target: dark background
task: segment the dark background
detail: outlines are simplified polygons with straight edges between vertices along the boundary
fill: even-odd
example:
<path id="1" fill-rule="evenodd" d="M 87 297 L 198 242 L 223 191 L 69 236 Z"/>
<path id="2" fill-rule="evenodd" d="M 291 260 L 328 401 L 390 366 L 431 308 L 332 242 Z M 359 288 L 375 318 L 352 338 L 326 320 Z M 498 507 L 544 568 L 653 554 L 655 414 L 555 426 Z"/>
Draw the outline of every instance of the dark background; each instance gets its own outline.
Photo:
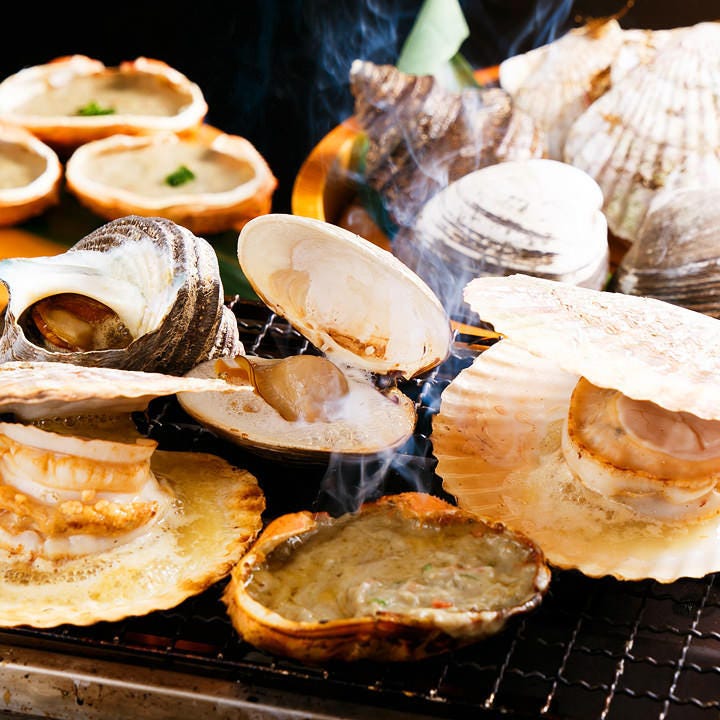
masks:
<path id="1" fill-rule="evenodd" d="M 192 4 L 151 2 L 82 6 L 66 3 L 14 5 L 14 24 L 4 23 L 5 41 L 0 55 L 0 79 L 24 67 L 69 54 L 82 53 L 111 65 L 143 55 L 163 60 L 200 85 L 210 108 L 206 121 L 226 132 L 246 136 L 265 157 L 279 181 L 273 207 L 274 211 L 289 212 L 292 185 L 299 167 L 314 145 L 337 123 L 352 113 L 352 99 L 347 85 L 351 60 L 361 58 L 380 63 L 394 63 L 422 2 L 418 0 L 236 0 L 232 2 L 196 2 Z M 461 50 L 474 67 L 493 65 L 510 55 L 550 41 L 584 19 L 627 11 L 620 22 L 627 27 L 672 27 L 720 17 L 719 0 L 638 0 L 628 9 L 624 0 L 461 0 L 472 34 Z"/>

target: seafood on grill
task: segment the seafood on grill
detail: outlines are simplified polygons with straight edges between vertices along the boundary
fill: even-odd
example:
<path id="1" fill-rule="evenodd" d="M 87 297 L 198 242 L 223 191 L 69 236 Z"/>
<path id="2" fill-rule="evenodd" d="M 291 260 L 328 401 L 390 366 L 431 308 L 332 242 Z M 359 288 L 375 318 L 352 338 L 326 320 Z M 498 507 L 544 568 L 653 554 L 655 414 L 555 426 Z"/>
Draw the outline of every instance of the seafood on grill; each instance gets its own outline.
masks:
<path id="1" fill-rule="evenodd" d="M 158 133 L 148 136 L 117 135 L 83 145 L 72 154 L 66 166 L 67 187 L 82 203 L 102 218 L 115 219 L 129 214 L 166 217 L 199 235 L 241 228 L 248 219 L 270 211 L 272 198 L 277 182 L 265 160 L 251 143 L 244 138 L 223 133 L 204 125 L 201 129 L 190 131 L 181 136 L 175 133 Z"/>
<path id="2" fill-rule="evenodd" d="M 364 182 L 380 195 L 391 222 L 400 227 L 411 224 L 420 208 L 438 191 L 469 172 L 502 161 L 544 156 L 546 150 L 544 136 L 529 116 L 514 108 L 510 95 L 500 88 L 468 88 L 458 92 L 446 89 L 432 76 L 416 76 L 407 74 L 390 65 L 380 65 L 356 59 L 351 66 L 350 86 L 355 102 L 355 117 L 367 142 L 361 170 Z"/>
<path id="3" fill-rule="evenodd" d="M 59 255 L 39 258 L 11 258 L 0 261 L 0 280 L 6 287 L 10 298 L 2 314 L 0 360 L 42 360 L 182 374 L 202 360 L 239 351 L 237 321 L 225 305 L 217 258 L 211 244 L 167 219 L 130 216 L 105 224 Z"/>
<path id="4" fill-rule="evenodd" d="M 652 578 L 665 583 L 681 577 L 701 577 L 720 569 L 720 552 L 716 540 L 720 525 L 720 363 L 720 321 L 659 300 L 589 289 L 517 274 L 506 278 L 477 278 L 466 286 L 465 300 L 504 337 L 459 374 L 443 392 L 439 414 L 434 418 L 432 439 L 445 489 L 467 510 L 520 532 L 539 544 L 552 566 L 577 569 L 590 576 L 610 575 L 629 580 Z"/>
<path id="5" fill-rule="evenodd" d="M 397 378 L 412 378 L 442 363 L 449 351 L 451 335 L 449 319 L 437 298 L 422 280 L 391 254 L 348 231 L 325 222 L 291 215 L 271 214 L 250 220 L 239 234 L 238 255 L 241 268 L 261 300 L 302 334 L 321 355 L 310 353 L 287 358 L 265 359 L 249 356 L 203 362 L 188 373 L 195 377 L 224 377 L 237 384 L 243 395 L 179 394 L 178 399 L 188 413 L 222 435 L 257 452 L 282 455 L 284 459 L 325 460 L 333 453 L 344 455 L 370 455 L 398 447 L 412 435 L 416 417 L 414 403 L 394 386 Z M 380 391 L 374 379 L 382 378 Z"/>
<path id="6" fill-rule="evenodd" d="M 121 62 L 117 67 L 107 67 L 101 61 L 82 55 L 76 54 L 57 58 L 47 63 L 24 68 L 0 82 L 0 120 L 24 127 L 64 156 L 81 144 L 119 133 L 142 135 L 161 131 L 182 132 L 201 124 L 207 112 L 207 104 L 199 86 L 163 61 L 142 57 Z"/>
<path id="7" fill-rule="evenodd" d="M 59 202 L 62 168 L 57 155 L 50 147 L 22 128 L 4 123 L 0 123 L 0 227 L 17 224 L 42 213 Z"/>
<path id="8" fill-rule="evenodd" d="M 524 273 L 599 289 L 605 285 L 609 269 L 609 252 L 606 221 L 601 210 L 603 199 L 598 184 L 584 172 L 567 164 L 545 158 L 504 162 L 475 171 L 455 181 L 425 204 L 412 227 L 401 229 L 394 239 L 393 248 L 396 255 L 432 287 L 452 316 L 462 314 L 462 290 L 468 281 L 477 276 Z"/>
<path id="9" fill-rule="evenodd" d="M 272 521 L 234 569 L 223 596 L 231 621 L 242 638 L 261 649 L 307 662 L 372 660 L 379 661 L 413 661 L 465 646 L 500 631 L 510 617 L 537 608 L 550 583 L 550 573 L 538 548 L 521 535 L 487 523 L 431 495 L 408 492 L 364 504 L 357 512 L 337 517 L 306 512 L 284 515 Z"/>
<path id="10" fill-rule="evenodd" d="M 720 317 L 720 300 L 718 296 L 718 285 L 720 281 L 720 185 L 713 187 L 693 186 L 681 187 L 659 194 L 651 206 L 635 241 L 622 259 L 612 279 L 611 289 L 624 293 L 652 297 L 716 317 Z"/>
<path id="11" fill-rule="evenodd" d="M 151 398 L 180 392 L 234 392 L 233 387 L 219 380 L 201 380 L 152 373 L 77 366 L 66 363 L 10 362 L 0 365 L 0 410 L 5 418 L 0 424 L 0 576 L 4 590 L 0 599 L 0 626 L 50 627 L 65 623 L 83 625 L 171 608 L 225 576 L 260 530 L 264 497 L 253 475 L 207 453 L 157 451 L 157 442 L 140 434 L 131 420 L 131 410 L 144 410 Z"/>
<path id="12" fill-rule="evenodd" d="M 678 183 L 696 184 L 701 174 L 720 175 L 720 130 L 718 105 L 720 96 L 720 23 L 707 22 L 673 32 L 650 62 L 636 66 L 583 113 L 570 128 L 565 145 L 565 161 L 584 170 L 598 182 L 604 194 L 604 209 L 611 233 L 628 243 L 634 242 L 653 198 L 664 188 L 674 186 Z"/>

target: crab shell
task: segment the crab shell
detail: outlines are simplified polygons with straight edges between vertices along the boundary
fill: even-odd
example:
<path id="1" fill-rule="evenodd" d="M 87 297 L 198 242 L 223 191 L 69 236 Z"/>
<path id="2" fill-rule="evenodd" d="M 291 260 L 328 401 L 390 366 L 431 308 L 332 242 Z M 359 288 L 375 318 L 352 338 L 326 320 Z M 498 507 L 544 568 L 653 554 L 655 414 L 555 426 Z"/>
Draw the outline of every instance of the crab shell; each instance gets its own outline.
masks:
<path id="1" fill-rule="evenodd" d="M 200 124 L 207 113 L 207 105 L 200 87 L 163 61 L 142 57 L 122 62 L 116 67 L 107 67 L 99 60 L 78 54 L 57 58 L 47 63 L 22 69 L 0 82 L 0 119 L 22 126 L 63 154 L 85 143 L 117 133 L 144 134 L 162 131 L 181 132 Z M 118 111 L 111 114 L 79 115 L 76 110 L 93 101 L 102 106 L 111 101 L 119 104 Z M 143 100 L 134 107 L 123 109 L 124 98 L 132 86 L 137 87 L 137 97 Z M 50 98 L 59 98 L 57 107 L 42 105 Z M 71 94 L 74 85 L 79 88 L 76 96 L 62 98 Z M 117 80 L 121 81 L 121 89 L 113 89 L 112 84 Z"/>
<path id="2" fill-rule="evenodd" d="M 66 166 L 67 187 L 84 205 L 101 217 L 112 220 L 126 215 L 159 216 L 166 217 L 200 235 L 233 229 L 240 230 L 247 220 L 270 211 L 272 197 L 277 181 L 264 159 L 251 143 L 244 138 L 227 134 L 203 126 L 182 136 L 172 133 L 160 133 L 149 136 L 116 135 L 83 145 L 74 152 Z M 194 174 L 191 181 L 176 187 L 167 180 L 177 168 L 185 166 Z"/>
<path id="3" fill-rule="evenodd" d="M 0 186 L 0 226 L 18 224 L 42 213 L 48 208 L 58 203 L 62 169 L 59 159 L 52 149 L 29 132 L 20 127 L 0 123 L 0 164 L 3 168 Z"/>
<path id="4" fill-rule="evenodd" d="M 272 522 L 234 569 L 223 597 L 234 627 L 245 640 L 260 648 L 306 662 L 347 661 L 366 659 L 385 661 L 401 661 L 416 660 L 464 646 L 500 631 L 510 617 L 531 610 L 539 604 L 549 584 L 550 574 L 539 551 L 524 538 L 498 525 L 487 525 L 471 515 L 435 497 L 419 493 L 405 493 L 362 505 L 355 518 L 386 513 L 407 521 L 410 531 L 419 523 L 436 527 L 440 543 L 443 529 L 457 525 L 473 526 L 478 536 L 493 536 L 507 553 L 515 553 L 530 577 L 524 585 L 524 600 L 499 608 L 450 611 L 440 608 L 419 608 L 414 612 L 377 611 L 373 616 L 352 617 L 319 622 L 291 621 L 254 599 L 247 590 L 253 581 L 253 573 L 279 546 L 291 543 L 293 553 L 303 553 L 303 540 L 334 521 L 327 516 L 304 512 L 282 516 Z M 423 562 L 422 558 L 409 558 L 408 563 Z M 327 585 L 332 589 L 332 578 L 327 578 Z M 364 579 L 359 571 L 358 583 Z"/>

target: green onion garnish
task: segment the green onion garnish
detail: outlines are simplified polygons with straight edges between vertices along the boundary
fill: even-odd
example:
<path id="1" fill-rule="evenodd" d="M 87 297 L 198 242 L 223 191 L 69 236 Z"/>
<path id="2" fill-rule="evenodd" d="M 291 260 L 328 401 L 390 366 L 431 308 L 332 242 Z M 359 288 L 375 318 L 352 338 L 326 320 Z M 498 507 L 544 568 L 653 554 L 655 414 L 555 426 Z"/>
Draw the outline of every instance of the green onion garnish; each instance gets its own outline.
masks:
<path id="1" fill-rule="evenodd" d="M 194 173 L 184 165 L 181 165 L 173 172 L 166 176 L 165 181 L 169 186 L 176 187 L 182 185 L 196 178 L 195 177 Z"/>
<path id="2" fill-rule="evenodd" d="M 83 116 L 93 116 L 114 114 L 115 112 L 114 108 L 109 107 L 105 108 L 100 106 L 97 102 L 93 100 L 86 105 L 80 108 L 76 111 L 76 115 Z"/>

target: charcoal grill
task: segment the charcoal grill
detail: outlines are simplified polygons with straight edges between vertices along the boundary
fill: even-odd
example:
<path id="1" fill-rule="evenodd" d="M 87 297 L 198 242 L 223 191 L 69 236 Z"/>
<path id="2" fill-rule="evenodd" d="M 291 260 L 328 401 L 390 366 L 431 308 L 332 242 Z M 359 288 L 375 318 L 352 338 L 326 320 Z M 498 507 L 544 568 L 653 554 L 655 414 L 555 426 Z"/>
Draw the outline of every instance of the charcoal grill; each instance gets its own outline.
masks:
<path id="1" fill-rule="evenodd" d="M 714 576 L 668 584 L 589 579 L 574 571 L 555 571 L 548 596 L 537 610 L 511 622 L 501 634 L 450 655 L 410 664 L 384 665 L 369 662 L 311 666 L 260 652 L 237 638 L 220 602 L 224 581 L 172 610 L 89 627 L 17 628 L 0 630 L 0 711 L 13 717 L 90 718 L 364 718 L 550 718 L 560 720 L 608 719 L 715 720 L 720 716 L 720 590 Z M 402 386 L 419 408 L 416 434 L 391 462 L 357 460 L 329 466 L 286 465 L 255 456 L 214 436 L 187 417 L 174 399 L 158 399 L 138 421 L 165 449 L 188 448 L 213 452 L 250 469 L 257 476 L 267 496 L 267 518 L 303 509 L 324 510 L 336 514 L 382 494 L 417 489 L 443 495 L 428 435 L 443 387 L 481 350 L 476 337 L 457 334 L 450 359 L 431 373 Z M 317 351 L 285 321 L 260 304 L 235 298 L 231 302 L 247 352 L 273 357 Z"/>

